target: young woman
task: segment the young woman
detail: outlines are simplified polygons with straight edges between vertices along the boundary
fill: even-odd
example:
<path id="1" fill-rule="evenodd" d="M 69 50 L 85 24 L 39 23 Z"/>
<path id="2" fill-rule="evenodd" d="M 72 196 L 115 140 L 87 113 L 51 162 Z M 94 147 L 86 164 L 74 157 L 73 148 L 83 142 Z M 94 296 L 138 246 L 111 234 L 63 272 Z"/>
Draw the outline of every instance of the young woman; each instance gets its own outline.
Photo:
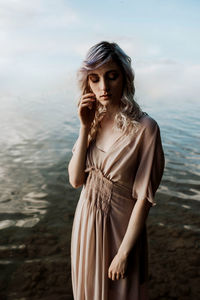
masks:
<path id="1" fill-rule="evenodd" d="M 162 178 L 164 167 L 164 156 L 158 123 L 141 109 L 134 99 L 134 75 L 131 65 L 131 60 L 117 44 L 103 41 L 90 48 L 84 61 L 78 72 L 80 86 L 82 93 L 78 105 L 78 115 L 80 119 L 80 129 L 79 136 L 72 150 L 73 154 L 68 166 L 69 180 L 72 186 L 76 188 L 83 185 L 79 201 L 76 208 L 72 230 L 71 243 L 71 263 L 73 292 L 75 300 L 148 300 L 148 246 L 146 222 L 150 207 L 155 206 L 154 196 Z"/>

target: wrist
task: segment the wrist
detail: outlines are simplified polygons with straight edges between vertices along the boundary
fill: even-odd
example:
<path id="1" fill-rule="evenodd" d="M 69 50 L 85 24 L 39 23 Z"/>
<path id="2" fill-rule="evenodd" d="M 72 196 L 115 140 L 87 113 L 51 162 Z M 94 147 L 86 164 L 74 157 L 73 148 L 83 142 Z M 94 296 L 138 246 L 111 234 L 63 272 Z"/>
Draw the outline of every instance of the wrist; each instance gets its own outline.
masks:
<path id="1" fill-rule="evenodd" d="M 125 250 L 121 250 L 119 249 L 117 254 L 121 257 L 125 259 L 127 259 L 129 254 L 129 252 Z"/>
<path id="2" fill-rule="evenodd" d="M 81 124 L 80 129 L 88 131 L 90 130 L 90 126 L 85 125 Z"/>
<path id="3" fill-rule="evenodd" d="M 82 125 L 80 127 L 80 132 L 85 133 L 83 134 L 88 134 L 90 130 L 90 127 Z"/>

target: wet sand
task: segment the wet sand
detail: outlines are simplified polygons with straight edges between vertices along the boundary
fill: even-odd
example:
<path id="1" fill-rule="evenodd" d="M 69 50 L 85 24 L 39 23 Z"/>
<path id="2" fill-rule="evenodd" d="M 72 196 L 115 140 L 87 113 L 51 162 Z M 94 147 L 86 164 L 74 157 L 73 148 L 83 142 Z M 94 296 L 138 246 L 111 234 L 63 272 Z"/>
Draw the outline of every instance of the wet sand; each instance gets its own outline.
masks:
<path id="1" fill-rule="evenodd" d="M 44 219 L 32 228 L 20 228 L 12 227 L 1 230 L 0 241 L 0 300 L 24 300 L 28 299 L 33 300 L 73 300 L 71 283 L 70 262 L 70 247 L 71 229 L 75 206 L 81 189 L 75 190 L 68 186 L 67 191 L 68 203 L 74 203 L 74 207 L 66 207 L 64 202 L 58 211 L 56 207 L 49 209 Z M 157 193 L 155 199 L 158 205 L 151 209 L 148 217 L 147 224 L 149 247 L 149 286 L 150 300 L 172 300 L 176 299 L 185 300 L 198 299 L 200 292 L 199 278 L 200 276 L 200 260 L 199 231 L 191 230 L 189 226 L 198 227 L 198 217 L 195 213 L 198 208 L 198 202 L 194 201 L 192 210 L 188 208 L 191 204 L 191 200 L 180 200 L 164 195 Z M 179 201 L 180 205 L 175 204 Z"/>

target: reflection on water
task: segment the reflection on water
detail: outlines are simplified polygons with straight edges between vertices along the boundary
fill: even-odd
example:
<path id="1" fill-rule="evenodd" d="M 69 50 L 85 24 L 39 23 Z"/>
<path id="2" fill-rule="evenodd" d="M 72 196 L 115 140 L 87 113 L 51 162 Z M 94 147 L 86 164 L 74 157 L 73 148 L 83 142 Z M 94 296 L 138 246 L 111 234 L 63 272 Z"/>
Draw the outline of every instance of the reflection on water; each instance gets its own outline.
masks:
<path id="1" fill-rule="evenodd" d="M 24 227 L 32 227 L 37 224 L 45 213 L 50 204 L 49 202 L 52 195 L 59 197 L 61 193 L 61 188 L 59 191 L 59 184 L 64 185 L 65 182 L 56 182 L 57 178 L 62 175 L 66 179 L 66 167 L 65 171 L 60 169 L 60 161 L 66 165 L 66 153 L 71 151 L 70 148 L 74 133 L 78 125 L 74 124 L 76 118 L 70 117 L 65 103 L 66 99 L 58 101 L 52 101 L 41 99 L 29 99 L 9 97 L 1 99 L 0 106 L 1 131 L 0 140 L 1 147 L 0 152 L 0 192 L 1 190 L 0 203 L 1 210 L 0 217 L 0 229 L 4 229 L 11 226 Z M 55 190 L 52 186 L 56 186 Z"/>
<path id="2" fill-rule="evenodd" d="M 166 166 L 164 176 L 159 190 L 163 193 L 173 196 L 180 199 L 200 200 L 200 155 L 200 121 L 199 117 L 200 107 L 199 103 L 173 103 L 171 107 L 165 107 L 161 108 L 158 106 L 148 108 L 149 113 L 157 120 L 160 126 L 166 161 Z"/>
<path id="3" fill-rule="evenodd" d="M 1 98 L 0 105 L 1 133 L 0 138 L 0 229 L 1 234 L 0 245 L 0 284 L 6 299 L 28 299 L 38 294 L 38 299 L 43 299 L 45 291 L 50 298 L 54 295 L 66 296 L 70 293 L 70 247 L 71 227 L 75 208 L 80 190 L 71 188 L 67 179 L 67 165 L 71 155 L 71 150 L 79 131 L 79 122 L 76 113 L 75 104 L 64 99 L 12 98 Z M 170 288 L 166 287 L 167 296 L 176 278 L 177 286 L 183 287 L 186 282 L 177 276 L 182 274 L 181 266 L 190 273 L 191 280 L 195 280 L 195 269 L 198 264 L 199 204 L 199 139 L 199 112 L 200 104 L 185 104 L 181 106 L 174 102 L 172 106 L 167 102 L 163 105 L 154 103 L 141 108 L 156 119 L 161 129 L 162 138 L 166 160 L 165 172 L 157 196 L 157 206 L 151 210 L 149 218 L 149 227 L 153 243 L 151 244 L 152 256 L 157 261 L 152 261 L 153 275 L 159 278 L 156 285 L 160 287 L 160 274 L 165 273 Z M 179 299 L 186 294 L 184 289 Z M 197 299 L 192 294 L 189 299 Z M 174 291 L 174 298 L 179 298 Z M 157 255 L 158 248 L 161 255 Z M 172 273 L 176 277 L 170 277 Z M 189 257 L 191 261 L 184 258 Z M 163 261 L 167 262 L 164 266 Z"/>
<path id="4" fill-rule="evenodd" d="M 1 193 L 0 202 L 1 211 L 0 218 L 0 230 L 11 226 L 22 227 L 32 227 L 36 225 L 55 202 L 62 197 L 62 188 L 68 185 L 66 178 L 67 170 L 67 161 L 71 155 L 71 149 L 78 133 L 79 123 L 76 114 L 71 112 L 65 99 L 29 99 L 9 97 L 1 99 L 0 109 L 1 129 L 0 142 L 1 146 L 0 155 L 0 189 Z M 195 211 L 193 200 L 199 201 L 200 197 L 199 185 L 200 179 L 199 150 L 200 133 L 199 104 L 186 103 L 179 105 L 167 103 L 163 105 L 151 103 L 151 105 L 142 108 L 156 119 L 161 129 L 161 134 L 166 160 L 166 166 L 159 192 L 174 197 L 170 204 L 176 204 L 183 209 Z M 69 199 L 69 208 L 73 211 L 75 203 Z M 181 199 L 190 200 L 187 204 L 181 202 Z M 187 223 L 185 228 L 189 229 Z"/>

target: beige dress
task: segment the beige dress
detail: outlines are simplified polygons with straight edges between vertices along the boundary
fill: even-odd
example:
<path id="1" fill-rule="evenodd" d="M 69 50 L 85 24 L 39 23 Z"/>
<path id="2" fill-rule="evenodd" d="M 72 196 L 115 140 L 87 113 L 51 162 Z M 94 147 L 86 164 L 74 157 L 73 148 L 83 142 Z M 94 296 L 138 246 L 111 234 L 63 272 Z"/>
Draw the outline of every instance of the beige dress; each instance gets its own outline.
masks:
<path id="1" fill-rule="evenodd" d="M 94 139 L 91 143 L 87 150 L 86 166 L 87 178 L 81 192 L 74 216 L 71 239 L 71 271 L 74 300 L 147 300 L 148 267 L 148 244 L 146 226 L 146 222 L 142 232 L 131 252 L 128 258 L 128 266 L 125 279 L 111 280 L 108 276 L 108 270 L 111 263 L 119 248 L 125 234 L 132 211 L 136 201 L 140 201 L 145 198 L 150 202 L 152 206 L 156 205 L 154 198 L 155 193 L 160 183 L 164 168 L 164 155 L 160 135 L 160 130 L 157 122 L 145 112 L 140 121 L 141 126 L 137 133 L 133 136 L 120 136 L 109 149 L 106 153 L 97 147 Z M 72 152 L 74 152 L 76 146 L 75 142 Z"/>

